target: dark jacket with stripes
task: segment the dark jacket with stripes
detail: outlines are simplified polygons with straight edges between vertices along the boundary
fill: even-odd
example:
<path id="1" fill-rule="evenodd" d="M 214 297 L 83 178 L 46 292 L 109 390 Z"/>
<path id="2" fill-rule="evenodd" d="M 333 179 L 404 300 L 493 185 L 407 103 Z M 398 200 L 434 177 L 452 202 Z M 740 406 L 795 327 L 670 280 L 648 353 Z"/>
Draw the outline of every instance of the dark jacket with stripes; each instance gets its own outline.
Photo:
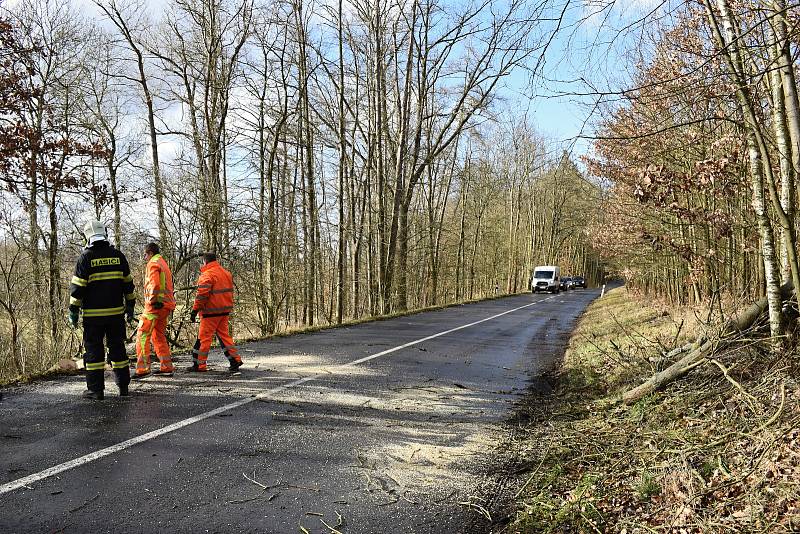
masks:
<path id="1" fill-rule="evenodd" d="M 71 280 L 70 291 L 70 310 L 83 309 L 83 321 L 97 323 L 115 319 L 124 314 L 126 306 L 133 306 L 135 301 L 134 286 L 128 262 L 124 254 L 105 241 L 100 241 L 84 249 L 76 264 L 74 275 Z"/>

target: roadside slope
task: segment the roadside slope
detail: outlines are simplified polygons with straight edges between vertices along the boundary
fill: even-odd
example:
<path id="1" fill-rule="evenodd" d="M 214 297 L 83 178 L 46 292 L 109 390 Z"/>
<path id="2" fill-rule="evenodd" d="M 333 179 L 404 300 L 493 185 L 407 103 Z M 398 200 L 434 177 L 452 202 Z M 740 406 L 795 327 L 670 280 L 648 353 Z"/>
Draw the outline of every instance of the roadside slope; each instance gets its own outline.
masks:
<path id="1" fill-rule="evenodd" d="M 683 344 L 695 335 L 691 316 L 679 317 L 638 299 L 621 287 L 594 302 L 586 311 L 573 334 L 560 371 L 550 378 L 553 394 L 531 392 L 510 424 L 503 467 L 514 502 L 497 508 L 492 532 L 650 532 L 654 531 L 719 532 L 797 532 L 800 528 L 800 453 L 800 386 L 796 380 L 800 366 L 795 351 L 777 355 L 758 343 L 730 351 L 700 365 L 688 377 L 628 408 L 614 402 L 621 392 L 672 362 L 664 356 L 665 349 Z"/>

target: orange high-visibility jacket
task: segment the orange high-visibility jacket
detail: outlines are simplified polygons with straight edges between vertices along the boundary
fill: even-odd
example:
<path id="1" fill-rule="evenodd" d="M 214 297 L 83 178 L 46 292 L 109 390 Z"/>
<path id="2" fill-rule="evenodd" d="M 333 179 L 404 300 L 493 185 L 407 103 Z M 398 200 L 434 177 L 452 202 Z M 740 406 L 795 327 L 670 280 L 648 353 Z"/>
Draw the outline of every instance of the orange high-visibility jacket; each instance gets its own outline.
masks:
<path id="1" fill-rule="evenodd" d="M 153 306 L 154 303 L 159 302 L 163 303 L 163 309 L 170 310 L 175 309 L 176 303 L 173 290 L 173 281 L 171 272 L 166 262 L 160 254 L 154 254 L 146 266 L 144 288 L 144 297 L 145 313 L 152 313 L 156 310 Z"/>
<path id="2" fill-rule="evenodd" d="M 197 293 L 192 310 L 198 310 L 203 317 L 209 317 L 227 315 L 233 310 L 233 297 L 234 291 L 231 273 L 225 269 L 216 261 L 212 261 L 201 267 L 201 273 L 197 283 Z"/>

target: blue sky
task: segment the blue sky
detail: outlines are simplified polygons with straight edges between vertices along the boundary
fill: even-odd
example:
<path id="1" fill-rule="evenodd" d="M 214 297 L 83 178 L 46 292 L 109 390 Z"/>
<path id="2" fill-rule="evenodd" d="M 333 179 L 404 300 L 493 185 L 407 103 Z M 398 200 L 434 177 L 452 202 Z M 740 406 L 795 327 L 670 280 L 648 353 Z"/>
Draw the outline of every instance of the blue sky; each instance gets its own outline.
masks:
<path id="1" fill-rule="evenodd" d="M 657 25 L 654 19 L 669 21 L 670 0 L 566 0 L 568 4 L 553 5 L 555 10 L 566 9 L 562 27 L 549 47 L 543 67 L 531 83 L 529 73 L 516 72 L 508 78 L 504 92 L 514 110 L 526 113 L 539 131 L 561 148 L 569 150 L 575 160 L 590 151 L 594 126 L 600 118 L 600 110 L 596 105 L 599 97 L 586 94 L 594 91 L 616 91 L 629 88 L 631 62 L 626 56 L 647 32 L 653 31 Z M 631 21 L 640 21 L 630 27 Z"/>

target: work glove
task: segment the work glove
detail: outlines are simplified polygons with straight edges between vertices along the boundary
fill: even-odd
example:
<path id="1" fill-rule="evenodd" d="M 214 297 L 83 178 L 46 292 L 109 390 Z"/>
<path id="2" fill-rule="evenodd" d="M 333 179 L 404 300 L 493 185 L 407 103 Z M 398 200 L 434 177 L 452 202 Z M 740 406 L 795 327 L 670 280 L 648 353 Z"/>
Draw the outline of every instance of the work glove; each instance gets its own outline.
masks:
<path id="1" fill-rule="evenodd" d="M 164 306 L 165 305 L 161 302 L 154 302 L 153 304 L 152 302 L 152 307 L 157 310 L 162 309 Z"/>
<path id="2" fill-rule="evenodd" d="M 69 320 L 70 324 L 73 328 L 77 328 L 78 327 L 79 315 L 79 311 L 77 310 L 70 309 L 69 312 Z"/>
<path id="3" fill-rule="evenodd" d="M 193 324 L 196 320 L 196 318 L 198 314 L 198 310 L 192 310 L 190 314 L 190 320 Z"/>
<path id="4" fill-rule="evenodd" d="M 135 314 L 133 305 L 129 306 L 126 306 L 125 313 L 126 322 L 129 324 L 133 323 L 135 319 L 134 318 Z"/>

